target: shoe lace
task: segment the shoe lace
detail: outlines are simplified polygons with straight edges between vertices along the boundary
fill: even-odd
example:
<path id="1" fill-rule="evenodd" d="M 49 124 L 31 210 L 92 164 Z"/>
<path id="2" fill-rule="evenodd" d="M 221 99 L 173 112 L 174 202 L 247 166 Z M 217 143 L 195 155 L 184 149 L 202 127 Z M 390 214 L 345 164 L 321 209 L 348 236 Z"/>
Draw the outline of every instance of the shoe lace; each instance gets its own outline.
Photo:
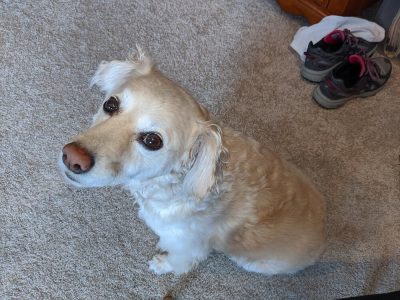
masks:
<path id="1" fill-rule="evenodd" d="M 352 34 L 350 30 L 346 29 L 343 30 L 345 37 L 344 42 L 348 44 L 350 47 L 354 48 L 358 46 L 358 38 Z"/>
<path id="2" fill-rule="evenodd" d="M 379 67 L 371 58 L 364 56 L 365 62 L 365 74 L 370 77 L 373 81 L 377 81 L 382 78 L 381 71 Z"/>
<path id="3" fill-rule="evenodd" d="M 345 37 L 343 42 L 349 45 L 349 47 L 355 50 L 359 49 L 358 48 L 358 38 L 352 34 L 350 30 L 346 29 L 343 30 Z M 308 51 L 307 50 L 304 54 L 307 60 L 314 60 L 319 57 L 318 56 Z M 324 55 L 324 53 L 320 53 L 319 56 L 323 56 L 325 59 L 333 61 L 336 59 L 334 56 L 330 55 Z"/>

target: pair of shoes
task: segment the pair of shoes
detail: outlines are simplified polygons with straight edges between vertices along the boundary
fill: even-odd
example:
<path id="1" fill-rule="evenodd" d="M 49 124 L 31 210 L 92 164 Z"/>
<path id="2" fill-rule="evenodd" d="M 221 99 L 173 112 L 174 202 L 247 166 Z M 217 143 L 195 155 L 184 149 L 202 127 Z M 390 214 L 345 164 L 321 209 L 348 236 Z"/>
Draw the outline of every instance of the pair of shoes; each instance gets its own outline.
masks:
<path id="1" fill-rule="evenodd" d="M 370 58 L 376 49 L 378 44 L 369 42 L 361 38 L 354 36 L 348 29 L 343 30 L 334 30 L 314 45 L 311 41 L 306 52 L 305 51 L 306 58 L 305 62 L 301 69 L 301 73 L 304 78 L 314 82 L 320 82 L 318 86 L 314 89 L 313 97 L 318 104 L 325 108 L 336 108 L 342 105 L 352 98 L 372 96 L 382 89 L 384 85 L 390 77 L 392 67 L 390 61 L 384 57 Z"/>

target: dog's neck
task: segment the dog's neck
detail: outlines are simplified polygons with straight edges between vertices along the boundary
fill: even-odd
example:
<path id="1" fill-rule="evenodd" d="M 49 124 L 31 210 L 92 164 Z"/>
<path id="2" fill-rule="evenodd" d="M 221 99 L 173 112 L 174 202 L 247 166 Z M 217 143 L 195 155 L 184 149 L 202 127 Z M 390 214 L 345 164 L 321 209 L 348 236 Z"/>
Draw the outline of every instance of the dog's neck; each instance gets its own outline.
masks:
<path id="1" fill-rule="evenodd" d="M 150 210 L 159 215 L 164 217 L 177 215 L 182 216 L 187 215 L 206 210 L 216 197 L 215 192 L 210 192 L 205 198 L 200 200 L 188 194 L 183 188 L 182 184 L 183 178 L 181 174 L 173 173 L 168 174 L 141 181 L 132 180 L 127 184 L 125 186 L 134 196 L 141 209 Z"/>

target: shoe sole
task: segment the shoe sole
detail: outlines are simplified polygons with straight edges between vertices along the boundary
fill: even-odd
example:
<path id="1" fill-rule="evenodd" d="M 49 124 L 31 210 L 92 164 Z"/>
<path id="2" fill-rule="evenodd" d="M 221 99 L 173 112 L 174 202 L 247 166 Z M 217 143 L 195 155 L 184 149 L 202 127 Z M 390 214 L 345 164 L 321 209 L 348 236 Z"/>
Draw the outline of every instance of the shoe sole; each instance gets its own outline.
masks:
<path id="1" fill-rule="evenodd" d="M 324 108 L 328 109 L 332 109 L 337 108 L 343 105 L 348 101 L 355 98 L 364 98 L 368 97 L 373 96 L 378 93 L 381 89 L 383 89 L 384 85 L 377 89 L 367 92 L 360 94 L 355 95 L 348 97 L 334 100 L 329 98 L 323 94 L 320 88 L 320 86 L 318 86 L 314 89 L 313 96 L 314 100 L 321 106 Z"/>
<path id="2" fill-rule="evenodd" d="M 342 63 L 338 61 L 338 63 L 329 68 L 325 70 L 319 71 L 313 70 L 306 67 L 305 68 L 305 64 L 302 65 L 300 73 L 306 79 L 313 82 L 321 82 L 331 71 L 332 70 L 340 64 Z M 376 51 L 377 47 L 377 45 L 375 45 L 375 47 L 371 49 L 371 51 L 367 53 L 367 56 L 370 57 Z"/>

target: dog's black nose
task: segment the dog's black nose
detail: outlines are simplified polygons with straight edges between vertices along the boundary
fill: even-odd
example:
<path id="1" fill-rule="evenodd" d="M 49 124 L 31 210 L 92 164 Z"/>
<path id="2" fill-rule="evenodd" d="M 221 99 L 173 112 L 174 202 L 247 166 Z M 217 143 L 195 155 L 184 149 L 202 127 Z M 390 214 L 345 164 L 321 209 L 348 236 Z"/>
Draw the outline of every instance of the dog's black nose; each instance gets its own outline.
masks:
<path id="1" fill-rule="evenodd" d="M 94 157 L 85 149 L 80 146 L 77 143 L 73 142 L 64 146 L 63 151 L 62 149 L 63 157 L 62 157 L 64 165 L 71 171 L 76 174 L 80 174 L 89 171 L 93 167 L 94 163 Z"/>

